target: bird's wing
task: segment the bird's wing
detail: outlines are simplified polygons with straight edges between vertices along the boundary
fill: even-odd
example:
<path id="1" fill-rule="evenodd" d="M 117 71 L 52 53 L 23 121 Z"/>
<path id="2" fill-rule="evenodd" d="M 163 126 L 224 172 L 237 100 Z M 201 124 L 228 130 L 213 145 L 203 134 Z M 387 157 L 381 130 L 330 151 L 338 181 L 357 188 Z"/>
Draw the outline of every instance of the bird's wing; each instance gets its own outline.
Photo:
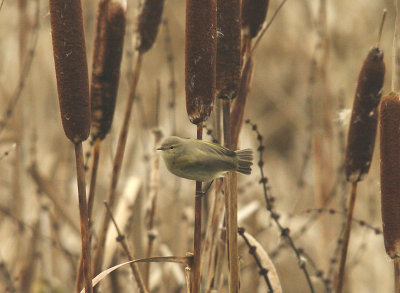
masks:
<path id="1" fill-rule="evenodd" d="M 226 156 L 233 157 L 237 154 L 236 153 L 225 147 L 215 143 L 205 141 L 195 140 L 199 147 L 199 149 L 200 149 L 206 152 L 210 152 L 218 155 L 222 155 Z"/>

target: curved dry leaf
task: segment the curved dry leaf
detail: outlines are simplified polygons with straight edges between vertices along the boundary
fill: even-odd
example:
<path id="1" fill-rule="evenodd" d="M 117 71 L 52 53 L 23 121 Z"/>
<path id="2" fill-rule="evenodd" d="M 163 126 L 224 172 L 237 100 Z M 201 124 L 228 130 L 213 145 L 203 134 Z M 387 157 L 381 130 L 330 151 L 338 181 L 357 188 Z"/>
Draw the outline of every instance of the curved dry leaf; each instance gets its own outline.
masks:
<path id="1" fill-rule="evenodd" d="M 138 259 L 122 263 L 105 270 L 92 279 L 92 287 L 94 287 L 102 280 L 111 273 L 116 270 L 126 265 L 128 265 L 132 263 L 147 262 L 168 262 L 179 263 L 187 265 L 190 264 L 191 260 L 191 256 L 182 257 L 174 256 L 171 256 L 167 257 L 154 257 L 142 259 Z M 85 289 L 81 289 L 80 293 L 85 293 Z"/>
<path id="2" fill-rule="evenodd" d="M 268 270 L 268 274 L 267 275 L 270 282 L 274 293 L 283 293 L 280 281 L 274 265 L 270 258 L 268 254 L 264 249 L 262 245 L 250 234 L 246 232 L 244 234 L 247 239 L 251 245 L 256 247 L 255 253 L 258 257 L 260 261 L 264 268 Z"/>

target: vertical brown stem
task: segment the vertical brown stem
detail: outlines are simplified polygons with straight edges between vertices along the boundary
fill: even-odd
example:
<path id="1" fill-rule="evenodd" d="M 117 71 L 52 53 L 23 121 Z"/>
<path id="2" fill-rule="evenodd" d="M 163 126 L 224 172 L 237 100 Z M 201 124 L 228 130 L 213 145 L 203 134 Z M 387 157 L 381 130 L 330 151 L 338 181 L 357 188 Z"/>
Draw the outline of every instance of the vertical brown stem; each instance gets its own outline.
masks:
<path id="1" fill-rule="evenodd" d="M 400 293 L 400 258 L 396 257 L 393 261 L 394 265 L 394 281 L 395 293 Z"/>
<path id="2" fill-rule="evenodd" d="M 88 200 L 88 217 L 90 237 L 89 242 L 91 247 L 92 225 L 92 212 L 94 201 L 95 192 L 95 188 L 97 176 L 97 172 L 100 155 L 101 140 L 98 136 L 95 141 L 94 145 L 93 154 L 93 162 L 92 166 L 90 184 Z M 80 292 L 83 276 L 83 260 L 82 255 L 79 260 L 77 277 L 75 285 L 76 289 L 76 292 Z"/>
<path id="3" fill-rule="evenodd" d="M 127 102 L 123 124 L 120 133 L 116 153 L 113 164 L 113 171 L 107 202 L 111 211 L 113 210 L 116 196 L 116 189 L 122 164 L 129 127 L 129 123 L 134 100 L 136 93 L 136 88 L 139 77 L 141 64 L 143 55 L 139 53 L 134 70 L 132 74 L 132 77 L 129 96 Z M 99 235 L 96 252 L 94 258 L 94 271 L 95 275 L 101 272 L 101 269 L 105 247 L 106 234 L 107 234 L 110 219 L 109 215 L 105 212 Z"/>
<path id="4" fill-rule="evenodd" d="M 97 177 L 97 173 L 100 155 L 101 144 L 101 140 L 102 139 L 98 138 L 95 140 L 93 152 L 93 160 L 91 173 L 90 186 L 88 200 L 88 213 L 89 223 L 91 227 L 91 220 L 93 207 L 94 203 L 95 191 Z"/>
<path id="5" fill-rule="evenodd" d="M 227 178 L 227 183 L 225 186 L 227 227 L 228 235 L 228 253 L 229 259 L 230 281 L 230 292 L 235 293 L 239 292 L 239 271 L 237 239 L 237 175 L 230 172 L 224 178 L 225 181 Z M 232 147 L 230 123 L 230 99 L 223 99 L 223 116 L 224 138 L 225 144 L 228 148 Z"/>
<path id="6" fill-rule="evenodd" d="M 92 277 L 90 265 L 91 264 L 90 249 L 90 244 L 88 215 L 88 211 L 86 199 L 85 178 L 84 164 L 82 144 L 81 142 L 75 144 L 76 167 L 77 173 L 78 197 L 79 203 L 80 221 L 81 235 L 82 245 L 83 267 L 84 276 L 85 284 L 85 292 L 90 293 L 92 292 Z"/>
<path id="7" fill-rule="evenodd" d="M 196 188 L 195 193 L 196 191 L 195 204 L 195 214 L 194 237 L 194 260 L 192 284 L 192 293 L 200 293 L 201 269 L 201 232 L 202 210 L 202 181 L 196 181 Z M 203 124 L 199 123 L 197 126 L 197 139 L 202 140 Z"/>
<path id="8" fill-rule="evenodd" d="M 347 211 L 346 220 L 343 237 L 342 242 L 341 257 L 340 261 L 339 270 L 338 280 L 336 293 L 341 293 L 343 288 L 344 280 L 345 267 L 348 247 L 350 237 L 352 220 L 355 203 L 356 199 L 357 189 L 357 182 L 353 182 L 352 186 L 350 199 Z"/>

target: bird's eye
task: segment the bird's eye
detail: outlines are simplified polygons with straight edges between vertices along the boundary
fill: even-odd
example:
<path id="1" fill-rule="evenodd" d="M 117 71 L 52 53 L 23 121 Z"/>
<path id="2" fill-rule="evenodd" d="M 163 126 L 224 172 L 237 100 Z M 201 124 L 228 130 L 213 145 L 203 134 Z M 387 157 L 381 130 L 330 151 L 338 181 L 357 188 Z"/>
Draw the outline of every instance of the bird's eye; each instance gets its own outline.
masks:
<path id="1" fill-rule="evenodd" d="M 171 145 L 170 149 L 174 149 L 173 145 L 172 147 Z"/>

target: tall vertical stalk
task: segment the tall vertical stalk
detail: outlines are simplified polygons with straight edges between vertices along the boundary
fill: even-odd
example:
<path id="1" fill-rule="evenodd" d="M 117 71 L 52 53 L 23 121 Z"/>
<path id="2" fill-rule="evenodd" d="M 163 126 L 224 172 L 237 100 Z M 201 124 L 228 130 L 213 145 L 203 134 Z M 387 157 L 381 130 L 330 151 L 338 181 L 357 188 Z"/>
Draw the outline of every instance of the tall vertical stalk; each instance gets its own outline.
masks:
<path id="1" fill-rule="evenodd" d="M 202 232 L 201 234 L 202 228 L 202 182 L 196 180 L 195 195 L 196 193 L 195 200 L 195 216 L 194 239 L 194 264 L 193 269 L 192 288 L 192 292 L 196 292 L 197 289 L 200 288 L 201 274 L 201 244 Z M 197 126 L 197 139 L 202 140 L 203 124 L 199 123 Z"/>
<path id="2" fill-rule="evenodd" d="M 215 92 L 216 72 L 217 34 L 217 16 L 216 11 L 217 5 L 216 0 L 187 0 L 186 2 L 185 71 L 185 79 L 186 107 L 189 120 L 197 126 L 197 138 L 202 139 L 203 123 L 210 115 L 213 105 Z M 195 214 L 194 235 L 194 262 L 191 276 L 192 288 L 192 293 L 199 293 L 201 280 L 201 228 L 202 186 L 201 182 L 196 182 Z"/>
<path id="3" fill-rule="evenodd" d="M 58 93 L 61 116 L 64 131 L 67 137 L 74 144 L 75 148 L 77 178 L 82 249 L 83 267 L 85 283 L 85 289 L 88 293 L 92 292 L 91 280 L 92 282 L 88 215 L 86 198 L 84 164 L 82 146 L 82 141 L 86 140 L 89 134 L 90 126 L 90 103 L 88 79 L 88 73 L 83 26 L 82 10 L 80 0 L 63 1 L 59 0 L 52 0 L 49 3 L 54 58 Z"/>

